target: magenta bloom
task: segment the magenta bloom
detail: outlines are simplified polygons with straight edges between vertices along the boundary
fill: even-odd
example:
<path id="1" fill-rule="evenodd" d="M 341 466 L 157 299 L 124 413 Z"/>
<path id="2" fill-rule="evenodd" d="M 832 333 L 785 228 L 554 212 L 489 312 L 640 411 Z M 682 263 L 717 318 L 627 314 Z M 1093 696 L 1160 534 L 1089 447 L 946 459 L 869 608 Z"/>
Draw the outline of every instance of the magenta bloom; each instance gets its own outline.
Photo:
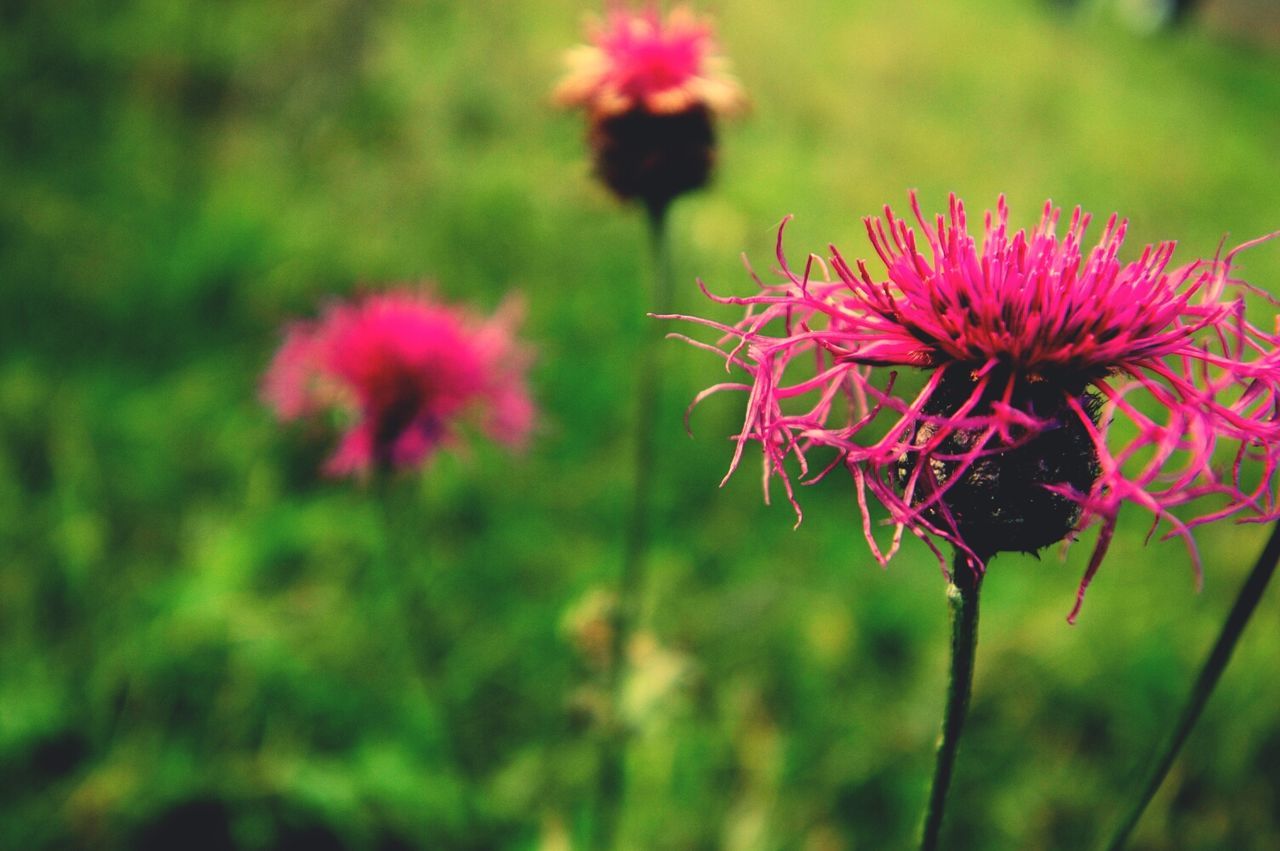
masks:
<path id="1" fill-rule="evenodd" d="M 335 408 L 347 413 L 353 421 L 325 468 L 330 475 L 366 474 L 372 469 L 409 468 L 422 464 L 438 447 L 455 439 L 459 423 L 475 412 L 484 430 L 498 442 L 521 445 L 532 427 L 534 409 L 523 380 L 529 357 L 511 336 L 516 312 L 507 308 L 491 318 L 480 318 L 463 309 L 438 303 L 422 293 L 406 290 L 370 295 L 356 302 L 331 304 L 318 320 L 292 323 L 264 378 L 261 395 L 285 422 Z"/>
<path id="2" fill-rule="evenodd" d="M 580 107 L 586 112 L 588 145 L 599 177 L 622 200 L 640 200 L 656 211 L 664 208 L 673 198 L 704 185 L 710 177 L 716 154 L 714 118 L 738 111 L 745 102 L 737 82 L 725 72 L 725 61 L 718 55 L 710 24 L 700 20 L 685 6 L 676 7 L 664 20 L 654 4 L 632 13 L 616 6 L 605 21 L 588 27 L 590 44 L 577 47 L 568 53 L 569 72 L 556 88 L 553 98 L 564 107 Z"/>
<path id="3" fill-rule="evenodd" d="M 948 542 L 980 574 L 996 552 L 1039 549 L 1097 523 L 1102 528 L 1069 619 L 1074 620 L 1084 593 L 1106 553 L 1122 504 L 1134 503 L 1186 541 L 1200 574 L 1191 527 L 1229 514 L 1256 521 L 1280 516 L 1274 481 L 1280 454 L 1280 341 L 1246 321 L 1240 282 L 1229 277 L 1236 248 L 1225 256 L 1172 268 L 1173 242 L 1150 246 L 1132 263 L 1117 259 L 1128 223 L 1111 216 L 1096 248 L 1081 249 L 1089 218 L 1077 208 L 1063 237 L 1058 237 L 1059 211 L 1048 204 L 1036 229 L 1010 234 L 1004 198 L 986 218 L 981 247 L 968 232 L 963 204 L 952 195 L 949 216 L 927 222 L 912 194 L 915 227 L 885 211 L 885 219 L 865 219 L 872 245 L 888 271 L 878 280 L 862 260 L 851 266 L 833 246 L 828 263 L 813 255 L 799 274 L 785 261 L 780 227 L 776 252 L 783 278 L 750 298 L 711 298 L 747 307 L 747 315 L 733 326 L 685 316 L 726 334 L 717 351 L 748 374 L 751 382 L 716 384 L 697 398 L 725 389 L 748 392 L 747 414 L 730 470 L 736 469 L 748 441 L 761 442 L 767 481 L 777 475 L 799 514 L 786 459 L 791 455 L 808 482 L 843 464 L 852 474 L 868 545 L 882 565 L 898 550 L 904 528 L 919 536 L 944 560 L 937 541 Z M 895 530 L 887 546 L 876 542 L 868 509 L 868 493 L 886 506 Z M 901 367 L 923 372 L 922 385 L 903 393 Z M 1212 503 L 1193 517 L 1175 509 L 1204 497 Z M 811 467 L 809 454 L 826 448 L 822 468 Z"/>
<path id="4" fill-rule="evenodd" d="M 651 6 L 643 12 L 629 12 L 615 7 L 605 22 L 589 24 L 588 35 L 591 44 L 579 46 L 568 54 L 569 73 L 555 90 L 556 101 L 567 106 L 580 106 L 596 114 L 617 115 L 638 108 L 653 114 L 673 114 L 701 105 L 719 114 L 731 114 L 743 106 L 743 95 L 735 80 L 726 73 L 726 61 L 718 55 L 711 25 L 698 19 L 685 5 L 672 10 L 664 23 L 656 7 Z"/>

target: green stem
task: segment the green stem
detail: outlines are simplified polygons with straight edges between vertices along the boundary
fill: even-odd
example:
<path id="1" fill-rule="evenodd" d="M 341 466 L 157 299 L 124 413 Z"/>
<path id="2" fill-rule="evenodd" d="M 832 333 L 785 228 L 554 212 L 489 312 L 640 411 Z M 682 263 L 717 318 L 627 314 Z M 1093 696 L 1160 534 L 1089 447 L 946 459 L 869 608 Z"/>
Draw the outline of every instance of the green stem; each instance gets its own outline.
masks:
<path id="1" fill-rule="evenodd" d="M 663 334 L 659 323 L 648 320 L 645 327 L 637 371 L 633 493 L 617 590 L 617 607 L 611 644 L 611 662 L 607 683 L 611 701 L 612 722 L 603 739 L 597 793 L 597 819 L 595 848 L 606 849 L 614 847 L 618 820 L 625 791 L 625 760 L 628 741 L 627 729 L 620 716 L 626 664 L 625 654 L 638 619 L 640 594 L 651 523 L 656 419 L 661 390 L 660 344 Z M 652 313 L 671 313 L 674 290 L 666 203 L 656 203 L 646 207 L 653 282 Z"/>
<path id="2" fill-rule="evenodd" d="M 1280 558 L 1280 521 L 1273 528 L 1269 539 L 1238 595 L 1214 646 L 1202 667 L 1176 725 L 1164 744 L 1141 792 L 1106 846 L 1109 851 L 1118 851 L 1125 846 L 1132 831 L 1162 783 L 1179 751 L 1196 723 L 1217 683 L 1229 662 L 1237 642 L 1264 592 Z"/>
<path id="3" fill-rule="evenodd" d="M 926 851 L 937 848 L 948 792 L 971 693 L 978 630 L 980 578 L 968 565 L 965 558 L 957 552 L 952 571 L 952 583 L 946 589 L 952 616 L 951 665 L 946 704 L 929 800 L 921 835 L 920 849 Z"/>
<path id="4" fill-rule="evenodd" d="M 389 467 L 383 467 L 375 471 L 373 489 L 379 507 L 382 524 L 381 544 L 377 558 L 377 577 L 379 602 L 385 608 L 388 630 L 398 645 L 394 650 L 404 674 L 425 677 L 425 671 L 421 665 L 415 604 L 419 598 L 417 584 L 419 578 L 407 555 L 405 536 L 409 527 L 404 518 L 416 514 L 416 507 L 411 505 L 412 497 L 405 484 L 397 481 Z"/>

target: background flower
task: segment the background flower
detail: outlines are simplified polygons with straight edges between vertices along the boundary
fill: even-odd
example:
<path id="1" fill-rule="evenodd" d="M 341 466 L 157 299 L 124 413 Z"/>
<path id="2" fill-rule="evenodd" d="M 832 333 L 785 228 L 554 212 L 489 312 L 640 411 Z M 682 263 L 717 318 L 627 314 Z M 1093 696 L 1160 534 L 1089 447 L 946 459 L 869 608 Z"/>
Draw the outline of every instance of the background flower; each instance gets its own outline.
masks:
<path id="1" fill-rule="evenodd" d="M 420 293 L 401 291 L 371 295 L 353 304 L 334 304 L 317 321 L 294 324 L 264 377 L 263 396 L 283 420 L 291 420 L 334 407 L 350 411 L 355 418 L 326 467 L 332 475 L 363 474 L 372 468 L 411 467 L 421 464 L 439 446 L 454 439 L 459 421 L 473 408 L 482 408 L 482 428 L 497 441 L 517 446 L 524 441 L 532 425 L 533 407 L 523 383 L 527 357 L 511 336 L 515 315 L 510 304 L 491 319 L 480 319 L 462 309 L 437 303 Z"/>
<path id="2" fill-rule="evenodd" d="M 638 198 L 657 211 L 681 193 L 704 186 L 715 161 L 714 116 L 736 113 L 745 103 L 737 82 L 725 72 L 726 62 L 718 55 L 710 24 L 695 17 L 687 6 L 676 7 L 664 20 L 654 5 L 636 13 L 615 7 L 604 23 L 592 22 L 588 28 L 589 45 L 576 46 L 567 56 L 568 73 L 555 90 L 554 99 L 563 106 L 582 107 L 587 114 L 588 142 L 599 178 L 622 200 Z"/>
<path id="3" fill-rule="evenodd" d="M 761 285 L 761 295 L 715 300 L 749 307 L 745 318 L 732 327 L 687 316 L 725 332 L 728 363 L 745 369 L 752 383 L 716 385 L 749 393 L 746 418 L 730 470 L 737 467 L 747 441 L 761 443 L 767 479 L 776 474 L 799 512 L 784 460 L 792 455 L 812 481 L 842 463 L 853 474 L 868 544 L 881 564 L 895 553 L 905 527 L 944 557 L 931 538 L 951 542 L 978 571 L 998 551 L 1037 549 L 1096 522 L 1102 529 L 1073 611 L 1107 550 L 1122 503 L 1135 503 L 1186 541 L 1200 572 L 1190 527 L 1233 514 L 1265 519 L 1277 516 L 1273 475 L 1280 453 L 1277 395 L 1280 373 L 1276 339 L 1245 320 L 1243 297 L 1229 275 L 1238 247 L 1221 258 L 1172 267 L 1173 242 L 1150 246 L 1132 263 L 1118 260 L 1128 223 L 1112 215 L 1094 249 L 1081 249 L 1090 218 L 1076 208 L 1062 238 L 1058 236 L 1059 211 L 1048 204 L 1035 230 L 1010 233 L 1004 199 L 986 217 L 981 247 L 968 232 L 964 206 L 953 194 L 948 216 L 927 222 L 913 193 L 914 228 L 886 207 L 884 219 L 865 219 L 867 231 L 888 277 L 876 278 L 863 260 L 850 265 L 834 246 L 827 264 L 813 255 L 799 274 L 785 260 L 780 227 L 776 251 L 783 282 Z M 872 535 L 867 493 L 884 503 L 897 529 L 887 550 Z M 915 394 L 896 393 L 897 371 L 881 376 L 876 367 L 913 367 L 929 371 L 923 387 Z M 1180 518 L 1173 509 L 1211 494 L 1221 500 L 1192 519 Z M 813 472 L 807 454 L 817 446 L 835 450 L 835 461 Z M 1232 445 L 1235 455 L 1216 467 L 1222 443 Z M 792 368 L 801 355 L 816 371 Z M 1261 462 L 1260 480 L 1245 460 Z M 835 279 L 812 276 L 829 267 Z"/>
<path id="4" fill-rule="evenodd" d="M 727 62 L 718 53 L 710 21 L 700 19 L 686 6 L 675 7 L 664 20 L 654 5 L 642 11 L 631 12 L 618 8 L 610 12 L 604 22 L 592 21 L 588 26 L 589 44 L 576 47 L 567 54 L 568 73 L 553 95 L 561 105 L 582 107 L 598 115 L 616 115 L 638 108 L 653 114 L 673 114 L 701 105 L 722 116 L 736 113 L 746 102 L 737 82 L 727 72 Z"/>

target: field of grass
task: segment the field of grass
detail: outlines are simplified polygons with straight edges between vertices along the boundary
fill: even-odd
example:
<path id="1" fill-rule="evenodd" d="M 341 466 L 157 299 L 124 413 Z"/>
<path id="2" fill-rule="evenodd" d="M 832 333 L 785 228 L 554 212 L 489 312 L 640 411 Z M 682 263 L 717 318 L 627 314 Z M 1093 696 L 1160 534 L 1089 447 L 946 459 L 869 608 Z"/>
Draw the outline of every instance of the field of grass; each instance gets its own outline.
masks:
<path id="1" fill-rule="evenodd" d="M 648 321 L 642 221 L 591 180 L 578 116 L 554 112 L 548 94 L 589 3 L 415 0 L 19 2 L 0 5 L 0 734 L 0 848 L 568 849 L 586 828 L 597 753 L 590 719 L 601 699 L 594 608 L 618 572 L 628 498 L 634 363 Z M 1280 228 L 1280 55 L 1198 29 L 1139 40 L 1102 13 L 1013 0 L 821 0 L 752 4 L 708 3 L 753 108 L 723 127 L 716 185 L 677 204 L 673 221 L 680 310 L 729 319 L 734 313 L 703 300 L 694 278 L 725 294 L 751 291 L 740 253 L 767 272 L 778 221 L 790 213 L 789 250 L 870 254 L 859 220 L 917 187 L 928 210 L 956 191 L 978 212 L 1006 193 L 1017 224 L 1033 225 L 1045 200 L 1132 219 L 1130 257 L 1148 240 L 1176 238 L 1184 261 Z M 866 553 L 848 480 L 837 475 L 801 493 L 807 516 L 797 531 L 785 503 L 763 506 L 754 462 L 720 490 L 743 400 L 716 396 L 681 427 L 686 401 L 724 374 L 716 358 L 672 341 L 659 421 L 657 518 L 625 711 L 635 726 L 622 831 L 625 848 L 825 851 L 909 847 L 925 797 L 945 685 L 948 625 L 943 579 L 926 548 L 912 544 L 883 572 Z M 1094 532 L 1064 558 L 999 556 L 986 583 L 974 702 L 943 836 L 948 849 L 1090 848 L 1121 812 L 1266 534 L 1259 526 L 1211 525 L 1198 535 L 1206 566 L 1201 593 L 1179 542 L 1143 544 L 1144 516 L 1125 520 L 1076 627 L 1065 622 Z M 258 400 L 258 381 L 288 319 L 313 314 L 326 298 L 425 280 L 443 296 L 491 310 L 508 293 L 522 294 L 541 424 L 528 453 L 513 457 L 481 441 L 381 490 L 320 475 L 332 438 L 322 428 L 281 428 Z M 1274 589 L 1263 602 L 1200 726 L 1135 836 L 1134 848 L 1280 848 L 1280 599 Z M 1280 243 L 1241 256 L 1240 276 L 1280 295 Z"/>

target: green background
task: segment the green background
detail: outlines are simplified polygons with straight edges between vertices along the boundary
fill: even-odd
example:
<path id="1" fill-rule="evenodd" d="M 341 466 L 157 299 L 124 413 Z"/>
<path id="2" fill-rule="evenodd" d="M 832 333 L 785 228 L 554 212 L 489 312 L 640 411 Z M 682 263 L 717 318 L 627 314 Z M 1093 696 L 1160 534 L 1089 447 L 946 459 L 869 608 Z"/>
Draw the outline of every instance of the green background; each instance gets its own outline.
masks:
<path id="1" fill-rule="evenodd" d="M 556 113 L 548 97 L 587 3 L 409 0 L 17 2 L 0 3 L 0 848 L 566 849 L 586 828 L 596 754 L 590 717 L 599 699 L 593 608 L 617 571 L 628 491 L 634 373 L 648 302 L 642 221 L 590 179 L 579 115 Z M 1017 225 L 1033 224 L 1045 199 L 1132 219 L 1129 258 L 1148 240 L 1178 238 L 1184 262 L 1279 228 L 1280 57 L 1252 34 L 1276 30 L 1262 3 L 1210 4 L 1201 26 L 1143 40 L 1097 3 L 1081 12 L 1011 0 L 725 2 L 710 7 L 753 109 L 725 126 L 715 187 L 676 205 L 673 222 L 681 310 L 731 319 L 696 293 L 696 276 L 722 294 L 750 292 L 740 252 L 767 271 L 777 222 L 789 212 L 792 256 L 836 244 L 851 257 L 870 254 L 859 219 L 918 188 L 929 211 L 956 190 L 977 213 L 1006 192 Z M 883 572 L 865 552 L 848 478 L 836 474 L 802 493 L 807 520 L 761 503 L 755 459 L 720 490 L 743 400 L 730 393 L 703 404 L 685 436 L 679 413 L 693 393 L 724 375 L 716 358 L 672 342 L 659 425 L 658 512 L 627 710 L 636 727 L 623 829 L 626 846 L 647 849 L 876 849 L 908 846 L 923 804 L 943 699 L 948 631 L 943 580 L 930 554 L 914 542 Z M 1128 513 L 1076 627 L 1064 623 L 1094 532 L 1063 559 L 1000 556 L 986 583 L 974 702 L 943 837 L 947 848 L 1084 848 L 1096 843 L 1127 801 L 1266 532 L 1222 523 L 1198 534 L 1206 565 L 1202 594 L 1180 543 L 1143 544 L 1144 516 Z M 328 297 L 427 280 L 445 297 L 491 310 L 510 291 L 523 294 L 541 427 L 528 453 L 514 458 L 481 441 L 381 490 L 317 474 L 333 438 L 323 426 L 280 428 L 257 399 L 257 382 L 288 318 L 313 314 Z M 1264 600 L 1204 718 L 1137 833 L 1134 848 L 1280 848 L 1280 597 Z M 1241 256 L 1241 277 L 1280 293 L 1280 244 Z"/>

